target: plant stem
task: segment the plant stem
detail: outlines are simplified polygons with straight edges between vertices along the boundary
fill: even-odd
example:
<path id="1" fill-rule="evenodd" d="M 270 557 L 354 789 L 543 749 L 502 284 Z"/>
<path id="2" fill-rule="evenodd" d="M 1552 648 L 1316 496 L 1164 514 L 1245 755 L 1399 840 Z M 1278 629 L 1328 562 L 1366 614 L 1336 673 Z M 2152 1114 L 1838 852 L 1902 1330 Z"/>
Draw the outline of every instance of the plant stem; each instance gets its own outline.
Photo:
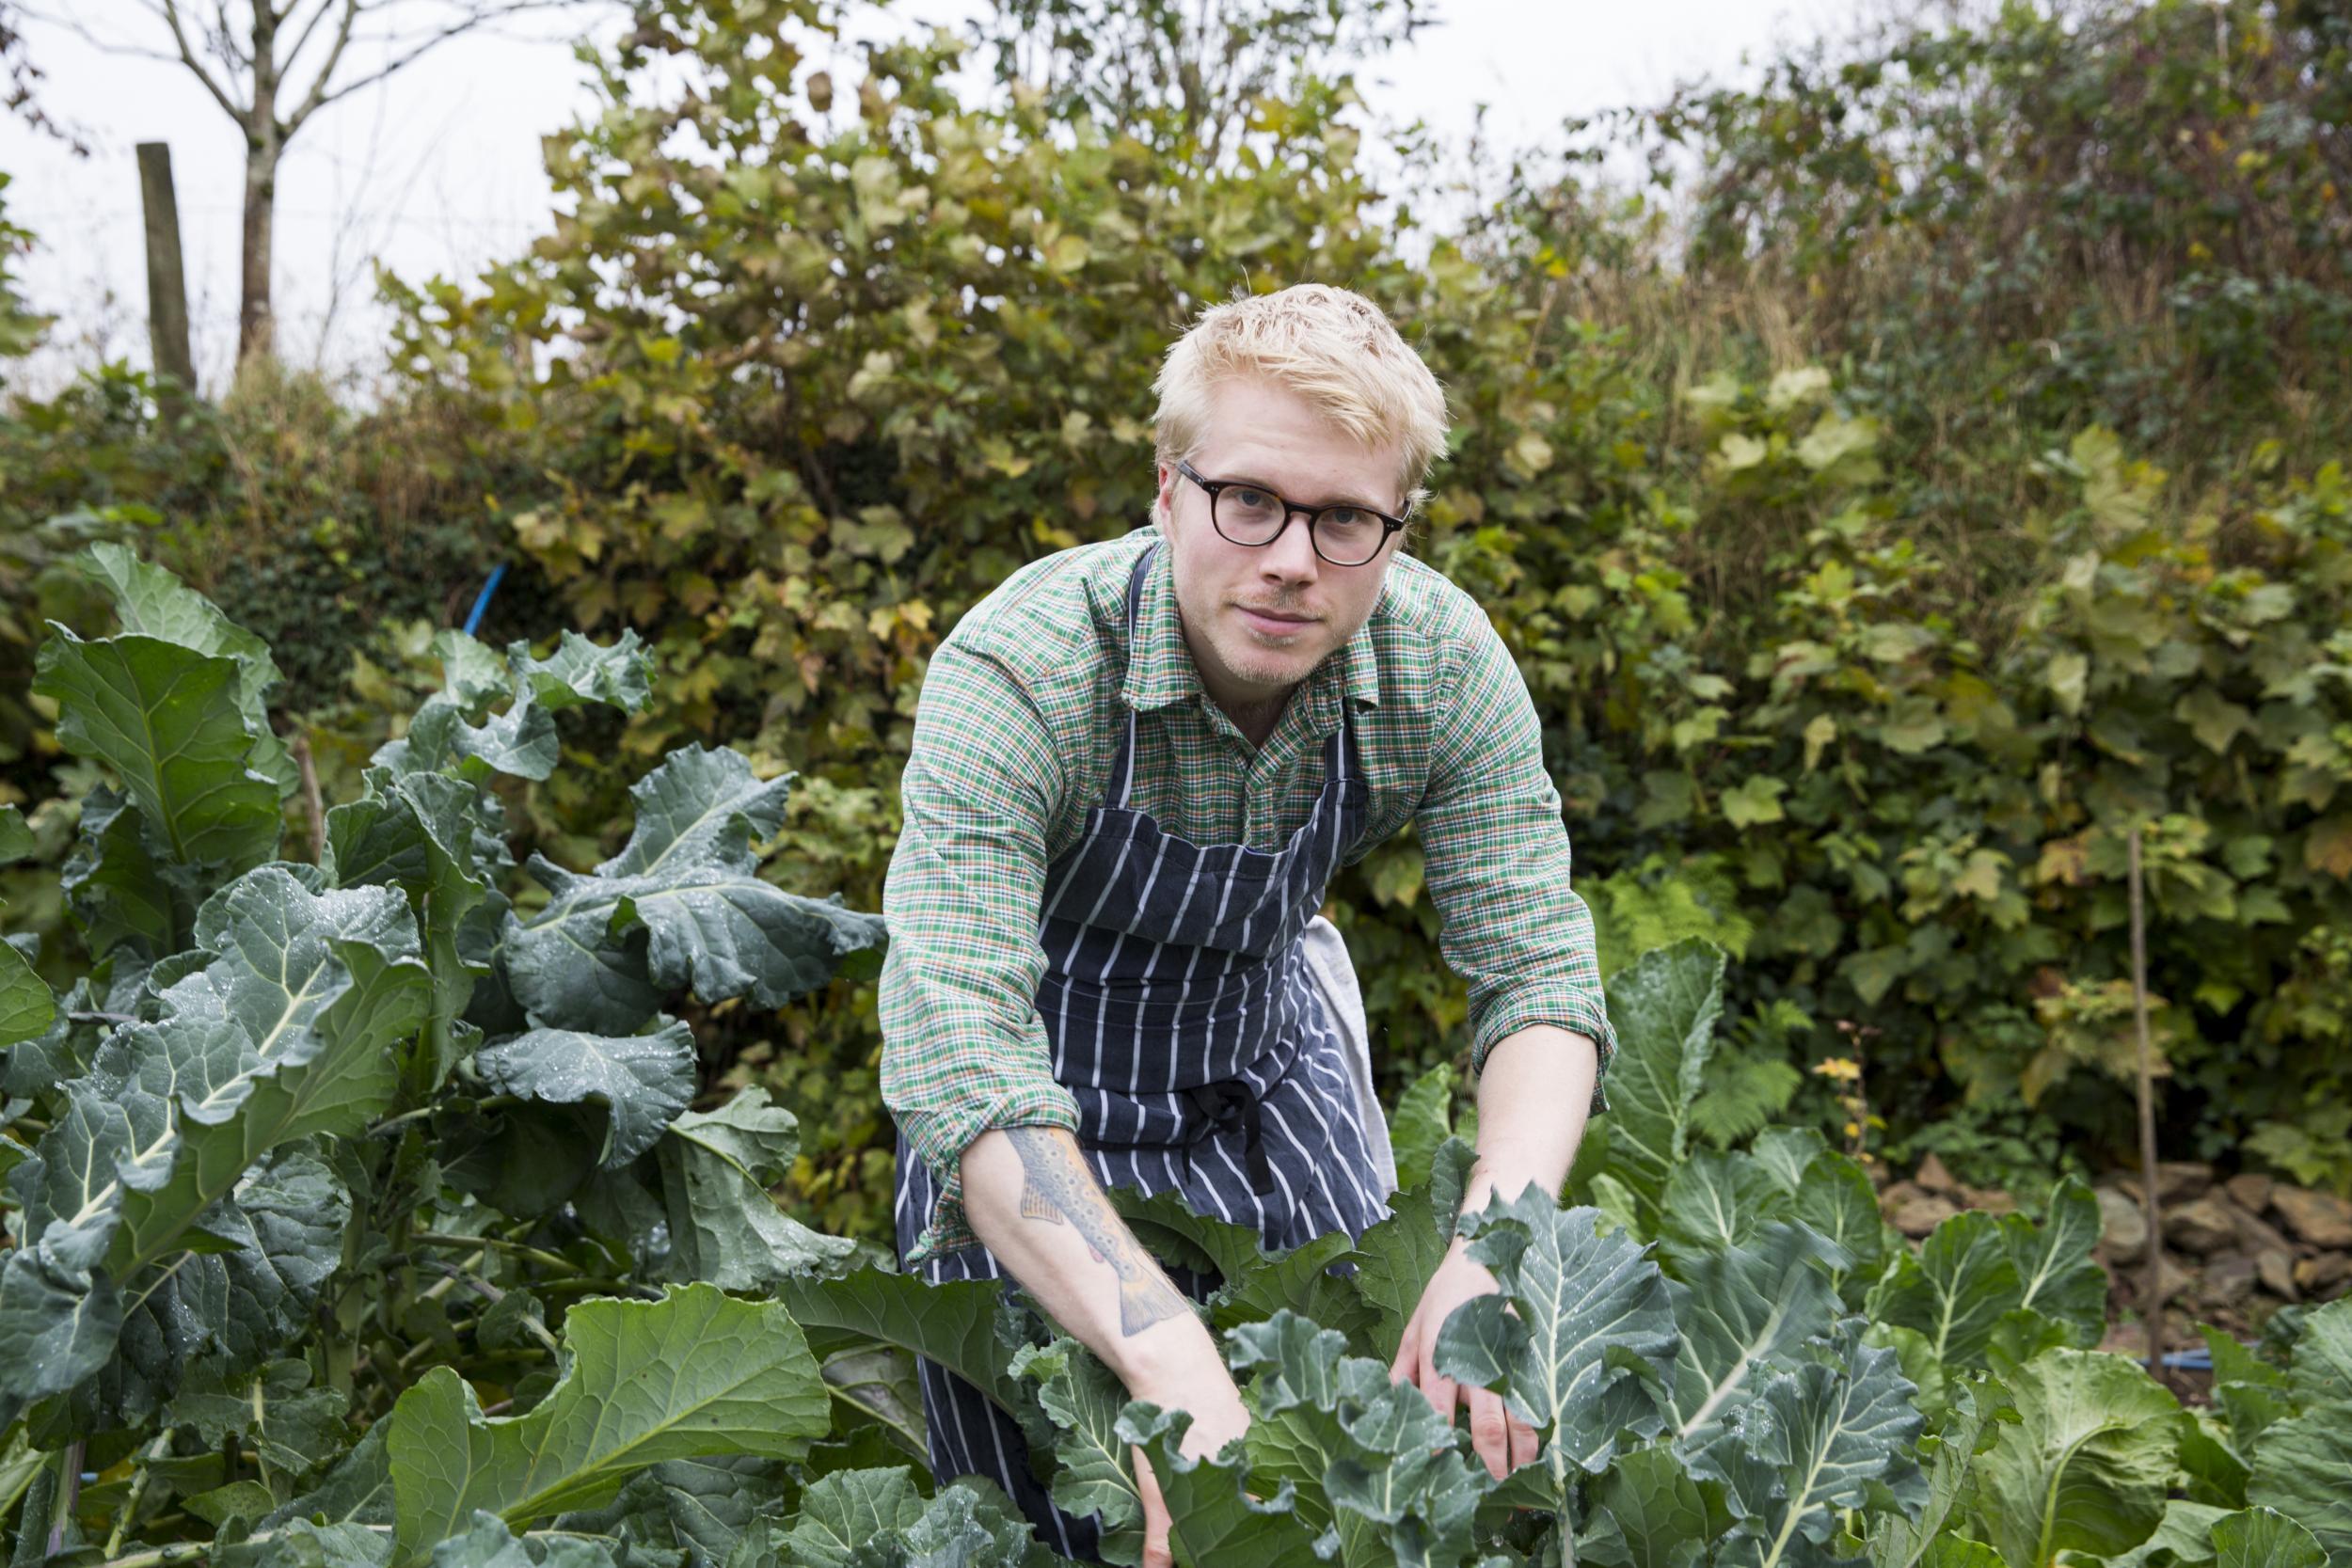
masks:
<path id="1" fill-rule="evenodd" d="M 143 1500 L 151 1478 L 151 1462 L 167 1455 L 176 1430 L 167 1426 L 151 1446 L 138 1465 L 126 1501 L 118 1515 L 105 1546 L 105 1554 L 110 1558 L 119 1551 Z"/>
<path id="2" fill-rule="evenodd" d="M 65 1531 L 77 1508 L 86 1440 L 76 1436 L 59 1455 L 60 1477 L 45 1556 L 55 1556 L 63 1550 Z"/>
<path id="3" fill-rule="evenodd" d="M 2147 1360 L 2151 1375 L 2163 1385 L 2166 1381 L 2162 1364 L 2163 1319 L 2163 1233 L 2157 1200 L 2158 1161 L 2153 1110 L 2153 1056 L 2148 1020 L 2140 825 L 2133 823 L 2128 839 L 2128 888 L 2132 976 L 2137 1054 L 2137 1108 L 2145 1222 L 2148 1230 L 2144 1311 Z"/>
<path id="4" fill-rule="evenodd" d="M 493 1236 L 469 1237 L 421 1231 L 412 1232 L 408 1239 L 412 1245 L 432 1245 L 467 1250 L 490 1249 L 521 1257 L 569 1275 L 577 1272 L 577 1264 L 561 1256 L 536 1247 Z"/>

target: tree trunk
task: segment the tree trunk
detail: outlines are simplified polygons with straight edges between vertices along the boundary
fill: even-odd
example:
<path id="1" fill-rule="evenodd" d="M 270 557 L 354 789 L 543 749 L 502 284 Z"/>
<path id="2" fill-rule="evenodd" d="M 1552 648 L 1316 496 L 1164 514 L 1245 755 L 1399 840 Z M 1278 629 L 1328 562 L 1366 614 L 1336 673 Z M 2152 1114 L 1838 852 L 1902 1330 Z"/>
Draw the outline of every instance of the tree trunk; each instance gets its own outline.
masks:
<path id="1" fill-rule="evenodd" d="M 275 333 L 271 292 L 276 174 L 282 150 L 273 125 L 248 133 L 242 228 L 241 291 L 237 364 L 240 370 L 255 358 L 265 359 L 275 355 Z"/>

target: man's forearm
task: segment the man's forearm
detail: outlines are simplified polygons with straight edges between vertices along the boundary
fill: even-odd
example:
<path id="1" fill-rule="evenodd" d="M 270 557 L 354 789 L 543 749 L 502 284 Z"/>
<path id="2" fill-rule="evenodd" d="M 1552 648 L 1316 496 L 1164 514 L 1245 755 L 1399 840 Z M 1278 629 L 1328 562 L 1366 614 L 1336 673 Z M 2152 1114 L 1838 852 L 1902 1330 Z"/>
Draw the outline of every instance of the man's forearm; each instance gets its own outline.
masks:
<path id="1" fill-rule="evenodd" d="M 1535 1024 L 1504 1037 L 1488 1053 L 1478 1082 L 1477 1161 L 1465 1192 L 1464 1211 L 1484 1208 L 1494 1192 L 1513 1199 L 1532 1181 L 1556 1196 L 1565 1181 L 1585 1127 L 1598 1070 L 1598 1049 L 1590 1037 L 1553 1024 Z"/>
<path id="2" fill-rule="evenodd" d="M 1025 1127 L 990 1131 L 974 1141 L 961 1155 L 964 1205 L 973 1230 L 1009 1274 L 1067 1330 L 1113 1369 L 1136 1396 L 1171 1404 L 1170 1391 L 1203 1374 L 1226 1379 L 1215 1342 L 1184 1296 L 1111 1206 L 1071 1132 L 1057 1128 Z"/>

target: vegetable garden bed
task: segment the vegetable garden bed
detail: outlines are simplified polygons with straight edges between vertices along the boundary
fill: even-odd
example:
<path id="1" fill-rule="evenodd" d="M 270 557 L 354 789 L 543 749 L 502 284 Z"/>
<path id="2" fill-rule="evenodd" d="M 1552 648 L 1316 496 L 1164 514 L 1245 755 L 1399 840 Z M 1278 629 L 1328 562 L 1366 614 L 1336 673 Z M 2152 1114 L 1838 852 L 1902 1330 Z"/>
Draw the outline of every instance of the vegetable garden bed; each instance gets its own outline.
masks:
<path id="1" fill-rule="evenodd" d="M 1398 1129 L 1407 1189 L 1373 1231 L 1271 1256 L 1248 1232 L 1117 1194 L 1150 1245 L 1225 1279 L 1208 1308 L 1255 1414 L 1246 1444 L 1200 1463 L 1178 1455 L 1184 1415 L 1132 1402 L 1099 1362 L 990 1283 L 928 1288 L 782 1213 L 769 1194 L 794 1155 L 793 1120 L 755 1091 L 699 1112 L 691 1030 L 666 1011 L 687 996 L 773 1007 L 876 960 L 881 921 L 761 876 L 787 790 L 729 751 L 678 750 L 640 781 L 627 846 L 589 872 L 511 859 L 496 780 L 555 768 L 564 709 L 645 701 L 647 661 L 631 635 L 605 649 L 568 635 L 548 658 L 444 634 L 445 686 L 375 757 L 360 797 L 325 809 L 312 861 L 278 859 L 296 771 L 265 722 L 269 652 L 170 577 L 106 546 L 90 557 L 122 620 L 106 638 L 55 627 L 39 663 L 62 744 L 112 775 L 85 798 L 61 891 L 96 963 L 59 997 L 14 945 L 0 954 L 11 1241 L 0 1284 L 0 1492 L 15 1521 L 16 1560 L 145 1567 L 200 1557 L 245 1568 L 481 1568 L 1038 1563 L 1052 1558 L 985 1483 L 934 1488 L 924 1470 L 912 1354 L 940 1359 L 1018 1414 L 1064 1507 L 1102 1515 L 1114 1561 L 1139 1546 L 1131 1448 L 1152 1456 L 1190 1563 L 1502 1564 L 2308 1564 L 2352 1560 L 2352 1307 L 2287 1317 L 2258 1354 L 2214 1333 L 2212 1406 L 2186 1410 L 2130 1358 L 2095 1350 L 2107 1327 L 2098 1201 L 2070 1180 L 2037 1219 L 1976 1211 L 1943 1217 L 1915 1251 L 1885 1221 L 1865 1169 L 1806 1130 L 1772 1129 L 1729 1152 L 1699 1148 L 1688 1127 L 1718 1024 L 1724 956 L 1696 940 L 1646 954 L 1610 981 L 1623 1048 L 1567 1208 L 1536 1192 L 1454 1218 L 1470 1152 L 1425 1093 Z M 1506 1394 L 1544 1435 L 1542 1457 L 1497 1485 L 1444 1420 L 1385 1373 L 1405 1319 L 1457 1222 L 1505 1287 L 1448 1321 L 1440 1369 Z M 0 852 L 35 853 L 37 834 L 0 810 Z"/>

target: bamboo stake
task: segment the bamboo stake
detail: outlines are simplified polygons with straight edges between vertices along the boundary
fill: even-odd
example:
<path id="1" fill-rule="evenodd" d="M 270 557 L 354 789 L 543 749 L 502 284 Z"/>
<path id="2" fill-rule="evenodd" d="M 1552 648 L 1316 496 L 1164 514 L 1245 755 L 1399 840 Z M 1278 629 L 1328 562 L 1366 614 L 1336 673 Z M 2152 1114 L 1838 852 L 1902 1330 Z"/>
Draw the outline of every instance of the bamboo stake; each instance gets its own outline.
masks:
<path id="1" fill-rule="evenodd" d="M 324 863 L 325 832 L 323 802 L 306 724 L 297 730 L 289 749 L 298 766 L 303 804 L 310 840 L 311 863 Z"/>
<path id="2" fill-rule="evenodd" d="M 2137 1106 L 2145 1221 L 2148 1232 L 2143 1313 L 2149 1371 L 2161 1383 L 2167 1382 L 2162 1366 L 2163 1317 L 2163 1234 L 2157 1201 L 2157 1155 L 2153 1108 L 2153 1056 L 2148 1018 L 2140 826 L 2136 821 L 2130 829 L 2128 843 L 2128 886 L 2132 976 L 2137 1052 Z"/>

